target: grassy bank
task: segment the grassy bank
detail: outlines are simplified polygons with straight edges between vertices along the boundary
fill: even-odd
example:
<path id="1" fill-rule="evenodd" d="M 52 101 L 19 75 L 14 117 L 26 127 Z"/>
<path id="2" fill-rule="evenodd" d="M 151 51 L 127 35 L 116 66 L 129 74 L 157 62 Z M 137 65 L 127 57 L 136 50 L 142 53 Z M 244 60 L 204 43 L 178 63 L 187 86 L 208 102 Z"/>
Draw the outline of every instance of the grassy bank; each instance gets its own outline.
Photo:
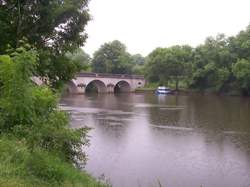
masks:
<path id="1" fill-rule="evenodd" d="M 134 91 L 136 92 L 153 92 L 157 89 L 158 85 L 158 83 L 147 83 L 144 87 L 138 88 Z"/>
<path id="2" fill-rule="evenodd" d="M 62 186 L 68 187 L 72 186 L 87 187 L 102 187 L 106 186 L 92 177 L 88 174 L 79 170 L 72 166 L 72 164 L 66 162 L 59 159 L 59 157 L 43 150 L 39 149 L 34 149 L 33 152 L 30 152 L 25 141 L 26 140 L 21 141 L 14 138 L 6 137 L 0 137 L 0 187 L 29 187 L 34 186 L 38 187 L 47 186 L 51 187 Z"/>
<path id="3" fill-rule="evenodd" d="M 144 87 L 140 88 L 138 88 L 134 91 L 137 93 L 154 93 L 160 85 L 161 87 L 162 85 L 158 83 L 147 83 Z M 187 87 L 185 83 L 181 82 L 180 81 L 179 87 L 179 91 L 175 93 L 185 94 L 193 92 L 192 90 L 187 89 Z M 170 83 L 166 86 L 165 84 L 165 86 L 170 88 L 171 90 L 175 90 L 175 85 L 174 83 Z"/>

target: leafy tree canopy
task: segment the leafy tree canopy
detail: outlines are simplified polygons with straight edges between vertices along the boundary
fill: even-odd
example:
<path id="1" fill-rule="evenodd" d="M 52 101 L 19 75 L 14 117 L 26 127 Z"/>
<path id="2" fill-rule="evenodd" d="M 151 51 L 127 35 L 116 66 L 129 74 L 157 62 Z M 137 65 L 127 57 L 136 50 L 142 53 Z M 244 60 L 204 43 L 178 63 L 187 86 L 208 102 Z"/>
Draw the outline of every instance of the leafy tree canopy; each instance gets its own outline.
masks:
<path id="1" fill-rule="evenodd" d="M 133 63 L 132 72 L 133 74 L 142 75 L 144 74 L 144 67 L 146 59 L 140 54 L 136 54 L 134 55 L 131 56 L 132 65 Z"/>
<path id="2" fill-rule="evenodd" d="M 250 91 L 250 62 L 249 60 L 241 59 L 242 60 L 238 60 L 236 64 L 233 65 L 233 72 L 244 91 L 246 91 L 249 95 Z"/>
<path id="3" fill-rule="evenodd" d="M 175 81 L 177 91 L 178 89 L 178 85 L 180 80 L 183 79 L 189 75 L 191 70 L 192 54 L 192 48 L 189 46 L 172 46 L 174 47 L 166 48 L 158 48 L 151 53 L 149 54 L 146 66 L 146 76 L 147 74 L 149 80 L 153 82 L 157 82 L 157 81 L 161 84 L 168 84 L 169 81 Z"/>
<path id="4" fill-rule="evenodd" d="M 80 70 L 78 64 L 72 63 L 69 59 L 65 57 L 65 52 L 73 50 L 80 46 L 82 46 L 86 39 L 85 27 L 90 18 L 88 11 L 88 0 L 7 0 L 0 0 L 0 54 L 4 54 L 9 47 L 16 48 L 20 46 L 19 41 L 24 38 L 26 38 L 28 43 L 37 48 L 40 56 L 38 66 L 38 75 L 47 77 L 50 79 L 50 83 L 54 86 L 58 85 L 58 81 L 66 81 L 74 76 L 75 72 Z"/>
<path id="5" fill-rule="evenodd" d="M 225 82 L 230 78 L 231 64 L 234 60 L 234 56 L 231 53 L 229 49 L 229 40 L 223 34 L 219 34 L 216 38 L 210 37 L 207 38 L 204 44 L 199 46 L 195 49 L 193 65 L 193 76 L 192 85 L 200 89 L 212 88 L 218 91 L 223 87 Z"/>
<path id="6" fill-rule="evenodd" d="M 178 80 L 187 82 L 186 86 L 200 90 L 210 91 L 238 93 L 239 90 L 246 94 L 250 94 L 249 68 L 250 54 L 250 25 L 244 30 L 239 32 L 239 34 L 231 37 L 227 37 L 223 34 L 219 34 L 215 37 L 208 37 L 203 44 L 193 49 L 188 46 L 175 46 L 167 48 L 157 48 L 147 56 L 147 62 L 145 68 L 145 74 L 148 80 L 152 82 L 157 82 L 161 84 L 166 84 L 170 81 L 175 80 L 177 88 Z"/>
<path id="7" fill-rule="evenodd" d="M 125 74 L 130 74 L 132 71 L 132 65 L 133 65 L 131 61 L 130 55 L 126 50 L 126 46 L 119 41 L 117 40 L 116 40 L 109 43 L 106 43 L 101 46 L 94 54 L 92 62 L 92 70 L 93 72 L 104 73 Z"/>
<path id="8" fill-rule="evenodd" d="M 90 70 L 91 57 L 85 52 L 80 48 L 76 49 L 76 50 L 72 52 L 68 52 L 66 53 L 66 57 L 67 57 L 75 63 L 79 64 L 81 65 L 81 69 L 86 71 L 89 70 Z"/>

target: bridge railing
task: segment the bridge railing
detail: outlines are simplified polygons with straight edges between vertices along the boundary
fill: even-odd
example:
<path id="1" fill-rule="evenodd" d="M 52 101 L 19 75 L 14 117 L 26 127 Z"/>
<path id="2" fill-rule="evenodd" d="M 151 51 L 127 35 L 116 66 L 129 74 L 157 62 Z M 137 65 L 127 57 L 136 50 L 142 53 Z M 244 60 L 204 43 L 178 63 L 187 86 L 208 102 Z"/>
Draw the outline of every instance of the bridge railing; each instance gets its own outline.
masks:
<path id="1" fill-rule="evenodd" d="M 120 78 L 135 79 L 144 79 L 144 77 L 140 75 L 136 75 L 122 74 L 116 74 L 100 73 L 94 73 L 86 72 L 82 72 L 76 75 L 79 77 L 92 77 L 107 78 Z"/>

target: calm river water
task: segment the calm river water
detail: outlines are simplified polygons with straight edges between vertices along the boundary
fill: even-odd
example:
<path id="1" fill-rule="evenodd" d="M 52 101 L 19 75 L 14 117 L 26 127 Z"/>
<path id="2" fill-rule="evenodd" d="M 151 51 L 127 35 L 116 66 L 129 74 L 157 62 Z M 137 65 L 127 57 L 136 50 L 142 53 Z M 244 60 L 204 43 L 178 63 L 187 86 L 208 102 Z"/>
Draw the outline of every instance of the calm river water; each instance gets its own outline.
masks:
<path id="1" fill-rule="evenodd" d="M 250 99 L 237 97 L 199 96 L 200 95 L 188 96 L 159 96 L 152 94 L 127 94 L 111 95 L 91 95 L 67 96 L 61 99 L 62 109 L 70 111 L 72 120 L 72 126 L 76 128 L 81 127 L 86 125 L 93 128 L 90 132 L 90 146 L 86 149 L 89 159 L 85 168 L 87 171 L 96 177 L 100 177 L 104 176 L 114 187 L 148 187 L 159 186 L 159 181 L 163 187 L 209 187 L 250 187 Z"/>

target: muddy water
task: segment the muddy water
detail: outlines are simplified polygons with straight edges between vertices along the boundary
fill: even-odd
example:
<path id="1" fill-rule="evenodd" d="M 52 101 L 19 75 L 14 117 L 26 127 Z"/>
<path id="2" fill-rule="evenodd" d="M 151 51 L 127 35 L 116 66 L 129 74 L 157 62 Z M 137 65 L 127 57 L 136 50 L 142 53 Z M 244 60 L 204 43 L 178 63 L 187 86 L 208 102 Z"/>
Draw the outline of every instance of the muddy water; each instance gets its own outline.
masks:
<path id="1" fill-rule="evenodd" d="M 164 96 L 137 94 L 127 94 L 111 95 L 67 96 L 61 99 L 61 107 L 71 113 L 72 123 L 72 127 L 76 128 L 81 127 L 86 125 L 93 128 L 90 133 L 90 147 L 85 150 L 88 154 L 89 158 L 85 169 L 96 177 L 104 177 L 115 187 L 155 186 L 174 187 L 224 187 L 250 187 L 250 98 L 230 97 L 202 96 Z"/>

